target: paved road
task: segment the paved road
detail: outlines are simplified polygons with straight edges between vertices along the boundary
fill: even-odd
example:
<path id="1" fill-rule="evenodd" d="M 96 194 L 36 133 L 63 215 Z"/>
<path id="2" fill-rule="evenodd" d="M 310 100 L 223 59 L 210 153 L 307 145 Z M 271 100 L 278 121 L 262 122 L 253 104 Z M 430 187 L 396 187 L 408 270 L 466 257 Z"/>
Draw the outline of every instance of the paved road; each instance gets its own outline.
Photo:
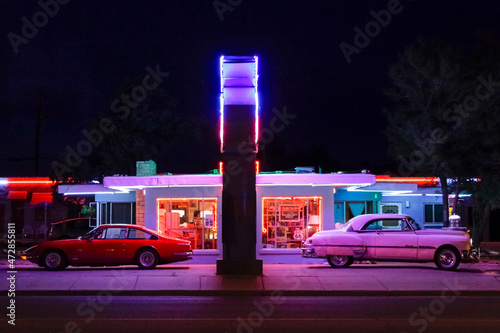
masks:
<path id="1" fill-rule="evenodd" d="M 76 333 L 91 332 L 184 332 L 321 332 L 454 332 L 498 332 L 500 328 L 500 297 L 462 297 L 451 292 L 437 297 L 286 297 L 278 295 L 274 297 L 191 297 L 153 296 L 141 297 L 98 295 L 92 296 L 22 296 L 16 298 L 16 327 L 6 332 L 72 332 Z M 0 331 L 4 332 L 7 325 L 3 320 Z"/>
<path id="2" fill-rule="evenodd" d="M 215 265 L 163 265 L 153 270 L 140 270 L 135 266 L 94 268 L 86 267 L 76 268 L 72 267 L 56 272 L 47 271 L 31 263 L 18 263 L 15 273 L 10 274 L 6 266 L 0 264 L 0 274 L 6 277 L 15 276 L 11 281 L 2 277 L 0 281 L 0 295 L 5 295 L 13 280 L 17 292 L 24 295 L 57 294 L 95 294 L 100 290 L 113 290 L 115 295 L 215 295 L 233 295 L 236 290 L 241 294 L 266 295 L 276 290 L 284 291 L 289 295 L 399 295 L 403 294 L 420 295 L 438 295 L 444 290 L 452 289 L 461 291 L 463 295 L 469 295 L 500 294 L 500 263 L 497 261 L 483 264 L 469 264 L 461 265 L 458 270 L 452 272 L 439 270 L 432 264 L 387 263 L 367 264 L 356 264 L 346 269 L 333 269 L 326 265 L 317 264 L 307 265 L 264 265 L 264 275 L 255 277 L 249 276 L 217 276 Z"/>

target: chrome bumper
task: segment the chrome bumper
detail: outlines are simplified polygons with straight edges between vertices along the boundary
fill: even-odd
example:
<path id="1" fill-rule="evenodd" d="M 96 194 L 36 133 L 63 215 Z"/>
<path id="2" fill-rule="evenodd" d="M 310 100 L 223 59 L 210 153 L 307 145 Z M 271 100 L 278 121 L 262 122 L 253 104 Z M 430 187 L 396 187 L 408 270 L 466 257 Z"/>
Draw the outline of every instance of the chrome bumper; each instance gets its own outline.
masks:
<path id="1" fill-rule="evenodd" d="M 317 256 L 315 250 L 316 249 L 310 248 L 301 248 L 301 253 L 302 257 L 307 258 L 317 258 Z"/>
<path id="2" fill-rule="evenodd" d="M 184 252 L 180 252 L 174 253 L 174 256 L 191 256 L 193 255 L 193 251 L 191 250 L 192 251 Z"/>
<path id="3" fill-rule="evenodd" d="M 467 263 L 469 263 L 478 262 L 480 258 L 480 253 L 478 249 L 469 249 L 471 250 L 466 250 L 461 252 L 462 262 Z"/>

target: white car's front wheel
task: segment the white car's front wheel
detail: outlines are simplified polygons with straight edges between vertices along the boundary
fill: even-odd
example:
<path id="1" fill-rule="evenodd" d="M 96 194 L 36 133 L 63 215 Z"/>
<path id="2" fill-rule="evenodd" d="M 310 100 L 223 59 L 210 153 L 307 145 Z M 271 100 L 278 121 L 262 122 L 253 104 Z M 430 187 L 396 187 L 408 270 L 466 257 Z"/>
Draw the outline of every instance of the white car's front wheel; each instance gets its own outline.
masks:
<path id="1" fill-rule="evenodd" d="M 459 266 L 461 258 L 457 250 L 449 247 L 445 247 L 440 249 L 436 252 L 435 259 L 435 263 L 438 268 L 445 270 L 454 270 Z"/>
<path id="2" fill-rule="evenodd" d="M 327 260 L 330 266 L 334 268 L 338 268 L 347 267 L 351 265 L 354 261 L 354 258 L 350 256 L 340 255 L 329 255 L 328 257 L 327 255 Z"/>

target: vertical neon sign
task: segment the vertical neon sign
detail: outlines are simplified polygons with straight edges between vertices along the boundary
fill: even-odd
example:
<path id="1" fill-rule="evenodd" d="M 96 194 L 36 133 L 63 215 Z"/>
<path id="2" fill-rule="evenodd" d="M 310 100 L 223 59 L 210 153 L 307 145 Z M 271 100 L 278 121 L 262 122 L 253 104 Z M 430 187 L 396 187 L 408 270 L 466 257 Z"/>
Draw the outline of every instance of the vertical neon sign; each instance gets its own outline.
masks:
<path id="1" fill-rule="evenodd" d="M 254 109 L 251 122 L 254 123 L 252 133 L 247 134 L 252 137 L 243 140 L 246 144 L 252 142 L 253 152 L 257 152 L 258 146 L 257 146 L 259 134 L 259 107 L 257 87 L 258 75 L 258 56 L 251 57 L 221 56 L 220 59 L 220 120 L 220 126 L 219 133 L 221 145 L 221 152 L 227 151 L 228 135 L 231 136 L 235 133 L 228 134 L 225 128 L 229 117 L 233 119 L 239 118 L 240 122 L 239 125 L 242 126 L 241 119 L 244 118 L 250 122 L 248 115 L 244 116 L 225 113 L 229 112 L 226 107 L 237 105 L 243 105 Z M 247 127 L 243 126 L 242 128 L 245 135 Z M 239 112 L 232 109 L 231 112 Z"/>

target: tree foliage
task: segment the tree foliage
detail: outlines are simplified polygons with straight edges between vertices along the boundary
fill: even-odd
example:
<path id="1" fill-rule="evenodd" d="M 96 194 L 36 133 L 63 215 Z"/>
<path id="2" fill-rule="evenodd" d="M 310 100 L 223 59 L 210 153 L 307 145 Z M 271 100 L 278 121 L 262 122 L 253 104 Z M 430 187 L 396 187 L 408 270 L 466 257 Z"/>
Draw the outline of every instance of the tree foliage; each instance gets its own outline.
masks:
<path id="1" fill-rule="evenodd" d="M 208 126 L 206 120 L 196 117 L 187 117 L 177 110 L 177 101 L 158 87 L 150 91 L 138 102 L 131 101 L 123 96 L 131 96 L 135 88 L 141 85 L 143 79 L 138 77 L 131 80 L 126 81 L 122 87 L 116 91 L 111 107 L 102 111 L 99 116 L 90 118 L 86 122 L 87 132 L 94 133 L 94 144 L 92 154 L 83 158 L 77 163 L 66 169 L 65 178 L 76 182 L 96 180 L 102 180 L 103 176 L 118 174 L 135 175 L 135 161 L 154 160 L 164 157 L 172 146 L 186 142 L 201 142 L 207 131 Z M 67 153 L 60 155 L 59 161 L 60 165 L 67 166 Z M 101 137 L 95 134 L 97 129 L 101 129 Z M 107 131 L 102 131 L 104 120 Z"/>
<path id="2" fill-rule="evenodd" d="M 399 56 L 398 62 L 390 66 L 388 73 L 393 86 L 385 92 L 394 101 L 394 107 L 385 111 L 389 122 L 387 136 L 391 144 L 390 152 L 399 162 L 399 172 L 405 176 L 414 174 L 439 176 L 446 185 L 446 179 L 454 179 L 453 187 L 457 196 L 463 189 L 474 192 L 474 224 L 475 228 L 474 241 L 477 246 L 483 228 L 486 224 L 491 209 L 500 206 L 499 174 L 500 162 L 500 114 L 497 109 L 500 96 L 500 64 L 498 51 L 492 51 L 493 38 L 485 38 L 475 50 L 463 50 L 435 40 L 421 40 L 405 49 L 404 53 Z M 444 217 L 448 216 L 448 190 L 445 184 L 443 188 Z M 481 181 L 475 181 L 479 177 Z"/>

